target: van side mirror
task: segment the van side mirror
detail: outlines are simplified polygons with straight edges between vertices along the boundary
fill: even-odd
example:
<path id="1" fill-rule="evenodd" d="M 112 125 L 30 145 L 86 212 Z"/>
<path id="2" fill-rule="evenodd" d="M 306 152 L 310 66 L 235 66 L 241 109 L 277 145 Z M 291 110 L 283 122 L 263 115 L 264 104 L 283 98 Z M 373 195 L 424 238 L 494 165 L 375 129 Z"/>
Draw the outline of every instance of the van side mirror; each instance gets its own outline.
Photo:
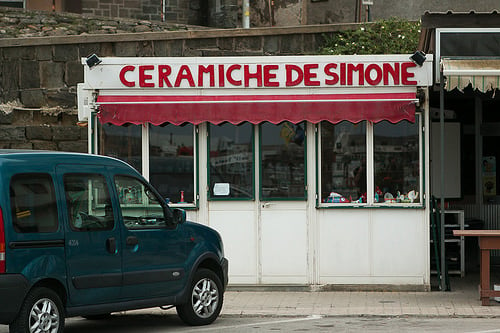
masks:
<path id="1" fill-rule="evenodd" d="M 181 224 L 185 222 L 186 220 L 186 214 L 185 210 L 177 208 L 173 209 L 173 222 L 177 224 Z"/>

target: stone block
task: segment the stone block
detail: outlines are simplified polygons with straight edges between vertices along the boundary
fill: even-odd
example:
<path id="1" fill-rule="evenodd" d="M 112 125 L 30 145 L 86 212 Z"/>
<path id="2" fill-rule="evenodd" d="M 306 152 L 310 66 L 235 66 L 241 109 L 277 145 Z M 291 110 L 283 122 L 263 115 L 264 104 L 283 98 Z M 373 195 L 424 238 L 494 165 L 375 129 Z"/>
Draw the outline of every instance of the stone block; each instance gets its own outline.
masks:
<path id="1" fill-rule="evenodd" d="M 19 62 L 10 60 L 2 61 L 2 90 L 6 91 L 11 90 L 16 90 L 16 95 L 19 87 Z"/>
<path id="2" fill-rule="evenodd" d="M 68 87 L 69 86 L 74 86 L 78 83 L 84 82 L 83 65 L 79 62 L 81 61 L 73 61 L 71 62 L 67 62 L 66 64 L 65 77 L 65 81 Z"/>
<path id="3" fill-rule="evenodd" d="M 66 62 L 67 61 L 75 61 L 79 60 L 79 50 L 77 45 L 55 45 L 54 48 L 54 55 L 53 60 L 56 61 Z"/>
<path id="4" fill-rule="evenodd" d="M 52 138 L 52 129 L 50 126 L 44 125 L 46 126 L 40 125 L 42 126 L 27 126 L 26 129 L 26 138 L 29 140 L 49 140 L 49 142 Z"/>
<path id="5" fill-rule="evenodd" d="M 197 49 L 201 49 L 218 48 L 217 43 L 217 39 L 213 38 L 199 38 L 195 39 L 186 39 L 185 42 L 185 48 Z"/>
<path id="6" fill-rule="evenodd" d="M 80 139 L 80 131 L 78 130 L 74 130 L 77 128 L 76 125 L 72 127 L 60 126 L 53 127 L 53 129 L 52 133 L 53 137 L 52 137 L 54 141 L 76 141 Z"/>
<path id="7" fill-rule="evenodd" d="M 217 45 L 219 49 L 228 50 L 233 50 L 234 48 L 234 38 L 231 37 L 227 38 L 220 38 L 220 36 L 217 40 Z"/>
<path id="8" fill-rule="evenodd" d="M 44 62 L 40 62 L 40 77 L 41 87 L 46 88 L 58 88 L 64 86 L 64 63 Z"/>
<path id="9" fill-rule="evenodd" d="M 35 58 L 35 53 L 33 48 L 29 47 L 7 47 L 9 48 L 4 48 L 4 58 L 10 60 L 20 60 L 18 59 L 27 60 L 34 60 Z"/>
<path id="10" fill-rule="evenodd" d="M 98 54 L 96 55 L 101 56 L 100 51 L 100 44 L 96 43 L 84 43 L 78 45 L 79 58 L 78 59 L 79 63 L 82 57 L 87 57 L 93 54 Z"/>
<path id="11" fill-rule="evenodd" d="M 280 45 L 279 46 L 280 38 L 277 36 L 264 36 L 263 39 L 263 50 L 264 54 L 274 55 L 279 53 Z"/>
<path id="12" fill-rule="evenodd" d="M 119 43 L 115 43 L 114 46 L 114 55 L 118 57 L 120 56 L 124 57 L 125 56 L 134 57 L 136 56 L 137 48 L 137 43 L 135 42 L 121 42 Z"/>
<path id="13" fill-rule="evenodd" d="M 234 43 L 234 50 L 238 51 L 247 50 L 251 51 L 262 50 L 262 40 L 260 36 L 254 36 L 250 37 L 246 36 L 248 37 L 239 37 L 235 38 Z"/>
<path id="14" fill-rule="evenodd" d="M 32 150 L 33 148 L 33 144 L 29 142 L 24 142 L 22 143 L 11 143 L 10 145 L 10 149 L 19 149 Z"/>
<path id="15" fill-rule="evenodd" d="M 36 60 L 52 60 L 53 53 L 52 48 L 52 46 L 46 45 L 42 46 L 39 46 L 35 47 L 36 56 Z"/>
<path id="16" fill-rule="evenodd" d="M 14 113 L 12 112 L 7 113 L 3 112 L 0 112 L 0 125 L 9 125 L 13 123 L 14 117 Z"/>
<path id="17" fill-rule="evenodd" d="M 303 54 L 303 35 L 298 34 L 294 34 L 292 35 L 285 35 L 281 37 L 281 54 L 289 54 L 298 55 Z"/>
<path id="18" fill-rule="evenodd" d="M 75 152 L 86 153 L 88 150 L 88 145 L 86 141 L 67 141 L 65 142 L 58 142 L 57 147 L 58 145 L 58 150 L 62 151 Z"/>
<path id="19" fill-rule="evenodd" d="M 174 57 L 178 57 L 183 55 L 183 51 L 184 47 L 183 40 L 173 40 L 167 42 L 168 44 L 168 56 Z"/>
<path id="20" fill-rule="evenodd" d="M 153 49 L 153 45 L 151 41 L 144 41 L 138 43 L 137 56 L 140 57 L 150 57 L 154 55 Z"/>
<path id="21" fill-rule="evenodd" d="M 44 150 L 57 151 L 57 143 L 52 141 L 34 141 L 33 143 L 32 141 L 33 147 L 33 149 L 38 150 Z"/>
<path id="22" fill-rule="evenodd" d="M 22 61 L 20 64 L 20 89 L 39 88 L 40 86 L 40 80 L 39 61 Z"/>
<path id="23" fill-rule="evenodd" d="M 13 113 L 13 124 L 16 125 L 20 125 L 25 126 L 31 124 L 33 124 L 33 119 L 34 111 L 30 110 L 14 110 Z"/>
<path id="24" fill-rule="evenodd" d="M 40 89 L 31 89 L 27 90 L 22 90 L 20 93 L 20 100 L 24 107 L 31 108 L 39 108 L 45 105 L 46 103 L 45 96 L 42 90 Z"/>
<path id="25" fill-rule="evenodd" d="M 46 96 L 48 105 L 52 107 L 58 107 L 69 108 L 77 106 L 77 97 L 75 92 L 72 92 L 66 89 L 56 89 L 47 91 Z"/>
<path id="26" fill-rule="evenodd" d="M 2 129 L 0 132 L 0 141 L 17 142 L 22 142 L 26 141 L 25 131 L 25 127 L 2 127 Z"/>
<path id="27" fill-rule="evenodd" d="M 153 44 L 153 48 L 154 56 L 159 57 L 164 57 L 168 56 L 168 42 L 166 41 L 154 41 Z"/>

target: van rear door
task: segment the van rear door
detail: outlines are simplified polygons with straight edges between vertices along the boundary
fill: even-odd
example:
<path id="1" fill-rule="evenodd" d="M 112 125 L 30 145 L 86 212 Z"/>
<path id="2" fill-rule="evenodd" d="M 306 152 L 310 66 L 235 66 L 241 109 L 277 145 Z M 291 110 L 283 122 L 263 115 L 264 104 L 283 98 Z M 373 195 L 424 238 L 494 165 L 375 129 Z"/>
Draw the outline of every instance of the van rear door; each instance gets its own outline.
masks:
<path id="1" fill-rule="evenodd" d="M 64 201 L 66 236 L 66 247 L 67 281 L 71 306 L 81 306 L 85 305 L 112 302 L 119 299 L 122 280 L 122 271 L 121 266 L 122 254 L 120 229 L 115 222 L 115 215 L 111 198 L 110 184 L 104 167 L 91 165 L 58 165 L 57 170 L 59 182 L 62 186 Z"/>

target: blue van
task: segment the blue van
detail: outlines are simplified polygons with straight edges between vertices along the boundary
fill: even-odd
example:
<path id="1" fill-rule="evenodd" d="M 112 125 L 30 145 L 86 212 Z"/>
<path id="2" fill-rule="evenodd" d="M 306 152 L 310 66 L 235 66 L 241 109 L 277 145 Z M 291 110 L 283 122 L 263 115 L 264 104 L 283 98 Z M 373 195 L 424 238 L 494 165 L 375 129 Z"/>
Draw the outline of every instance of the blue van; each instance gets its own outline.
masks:
<path id="1" fill-rule="evenodd" d="M 112 312 L 168 305 L 175 306 L 181 319 L 189 325 L 204 325 L 212 323 L 218 316 L 222 308 L 223 296 L 228 280 L 228 261 L 224 256 L 222 239 L 216 231 L 204 225 L 186 222 L 185 211 L 170 208 L 153 187 L 134 169 L 124 162 L 117 159 L 95 155 L 57 152 L 0 150 L 0 324 L 9 324 L 11 332 L 63 332 L 65 317 L 78 316 L 96 319 L 106 317 Z"/>

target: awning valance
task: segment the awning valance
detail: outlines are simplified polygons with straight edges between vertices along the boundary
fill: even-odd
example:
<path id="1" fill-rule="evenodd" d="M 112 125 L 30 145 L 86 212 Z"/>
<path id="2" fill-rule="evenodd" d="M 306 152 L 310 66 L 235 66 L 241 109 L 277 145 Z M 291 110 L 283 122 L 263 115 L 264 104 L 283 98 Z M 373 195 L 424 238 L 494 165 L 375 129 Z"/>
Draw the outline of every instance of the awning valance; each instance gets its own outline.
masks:
<path id="1" fill-rule="evenodd" d="M 443 58 L 441 61 L 441 69 L 446 78 L 445 89 L 450 91 L 456 88 L 462 90 L 471 84 L 473 88 L 483 92 L 500 88 L 500 59 L 453 59 Z"/>
<path id="2" fill-rule="evenodd" d="M 286 120 L 295 123 L 303 121 L 317 123 L 324 120 L 335 123 L 345 120 L 355 123 L 364 120 L 375 122 L 385 120 L 395 123 L 405 119 L 414 123 L 415 117 L 416 91 L 399 93 L 355 93 L 333 94 L 297 94 L 293 95 L 279 94 L 254 95 L 250 94 L 196 95 L 98 95 L 97 103 L 99 107 L 98 117 L 102 123 L 111 123 L 118 126 L 127 123 L 137 124 L 148 123 L 155 125 L 166 123 L 178 125 L 185 123 L 198 124 L 204 122 L 209 122 L 215 124 L 226 122 L 237 124 L 243 122 L 250 122 L 254 124 L 266 121 L 276 124 Z"/>

